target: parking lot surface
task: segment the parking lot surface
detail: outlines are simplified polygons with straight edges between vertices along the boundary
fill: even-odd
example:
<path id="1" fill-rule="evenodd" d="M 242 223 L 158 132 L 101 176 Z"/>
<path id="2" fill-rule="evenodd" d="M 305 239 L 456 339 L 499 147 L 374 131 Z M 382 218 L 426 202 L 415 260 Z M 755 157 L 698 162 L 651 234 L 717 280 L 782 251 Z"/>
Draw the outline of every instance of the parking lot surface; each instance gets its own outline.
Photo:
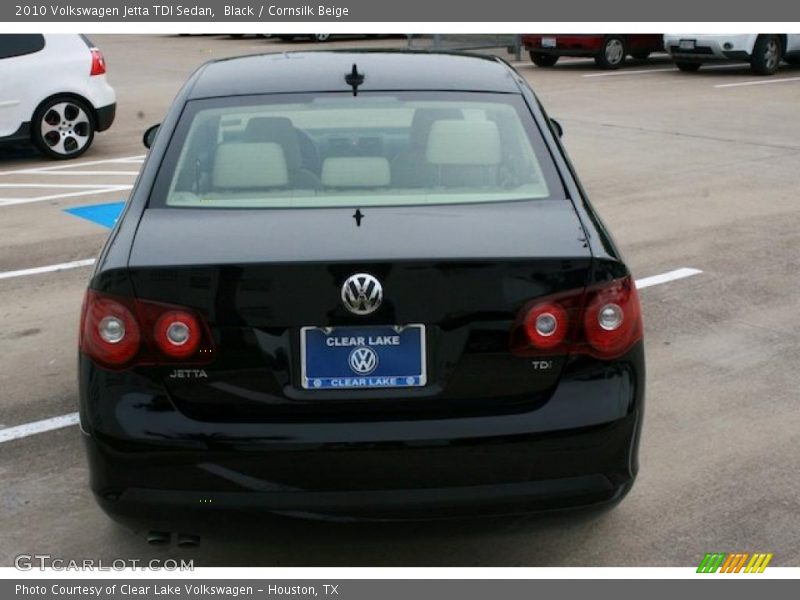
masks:
<path id="1" fill-rule="evenodd" d="M 525 61 L 515 65 L 539 95 L 548 112 L 563 124 L 565 144 L 587 189 L 639 280 L 688 267 L 702 272 L 689 277 L 655 280 L 640 292 L 645 318 L 647 365 L 647 403 L 639 480 L 623 503 L 609 513 L 402 524 L 321 523 L 269 518 L 249 532 L 208 536 L 198 548 L 149 547 L 141 537 L 110 523 L 91 498 L 79 432 L 76 426 L 50 422 L 37 434 L 35 422 L 74 414 L 77 408 L 75 372 L 78 316 L 91 262 L 109 229 L 65 210 L 124 201 L 145 155 L 140 139 L 146 127 L 159 121 L 181 84 L 197 65 L 213 57 L 320 46 L 249 38 L 91 35 L 104 52 L 119 101 L 117 121 L 77 162 L 53 163 L 22 147 L 0 150 L 0 565 L 11 566 L 17 554 L 45 553 L 62 558 L 186 558 L 201 566 L 695 566 L 706 552 L 772 552 L 774 566 L 800 566 L 800 413 L 797 409 L 800 384 L 800 277 L 800 212 L 797 201 L 800 184 L 800 68 L 785 66 L 772 78 L 755 78 L 745 65 L 721 65 L 681 74 L 663 55 L 647 62 L 631 61 L 622 71 L 596 71 L 592 60 L 564 60 L 552 69 L 540 69 Z M 324 47 L 402 47 L 402 38 L 335 41 Z"/>

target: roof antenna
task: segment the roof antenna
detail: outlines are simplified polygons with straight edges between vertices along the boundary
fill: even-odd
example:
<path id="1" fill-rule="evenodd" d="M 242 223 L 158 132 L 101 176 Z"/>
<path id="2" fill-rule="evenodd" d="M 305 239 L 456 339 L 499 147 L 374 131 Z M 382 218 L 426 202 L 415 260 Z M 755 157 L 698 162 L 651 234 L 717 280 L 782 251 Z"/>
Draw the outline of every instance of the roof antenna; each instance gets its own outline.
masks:
<path id="1" fill-rule="evenodd" d="M 345 82 L 353 88 L 353 95 L 357 97 L 357 92 L 358 86 L 362 84 L 365 78 L 364 74 L 358 72 L 355 62 L 352 67 L 352 71 L 345 75 Z"/>

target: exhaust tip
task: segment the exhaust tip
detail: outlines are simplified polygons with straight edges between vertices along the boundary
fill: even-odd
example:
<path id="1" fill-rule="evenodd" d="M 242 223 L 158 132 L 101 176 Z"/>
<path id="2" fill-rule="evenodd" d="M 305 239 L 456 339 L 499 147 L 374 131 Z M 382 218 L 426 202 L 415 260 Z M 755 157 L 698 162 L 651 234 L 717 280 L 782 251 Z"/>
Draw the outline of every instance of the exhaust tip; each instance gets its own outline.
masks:
<path id="1" fill-rule="evenodd" d="M 169 544 L 171 539 L 171 534 L 168 532 L 160 531 L 156 531 L 150 530 L 147 535 L 147 541 L 149 545 L 156 546 L 164 546 Z"/>
<path id="2" fill-rule="evenodd" d="M 200 542 L 200 536 L 189 534 L 184 534 L 182 533 L 177 535 L 177 543 L 178 547 L 183 548 L 193 548 L 199 546 Z"/>

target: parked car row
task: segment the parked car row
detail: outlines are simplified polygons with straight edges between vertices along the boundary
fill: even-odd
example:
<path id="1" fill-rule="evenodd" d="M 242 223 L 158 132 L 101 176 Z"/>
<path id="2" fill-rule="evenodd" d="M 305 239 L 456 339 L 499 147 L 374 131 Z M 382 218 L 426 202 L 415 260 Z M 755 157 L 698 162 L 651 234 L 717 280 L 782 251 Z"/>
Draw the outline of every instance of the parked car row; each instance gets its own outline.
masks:
<path id="1" fill-rule="evenodd" d="M 0 34 L 0 139 L 0 143 L 31 142 L 46 156 L 56 159 L 77 158 L 89 149 L 96 133 L 108 129 L 114 121 L 116 110 L 115 92 L 106 79 L 106 65 L 103 55 L 86 36 L 57 34 Z M 800 66 L 800 34 L 531 34 L 522 36 L 522 41 L 533 62 L 540 67 L 553 67 L 561 56 L 593 57 L 598 66 L 605 69 L 619 69 L 629 55 L 642 61 L 655 52 L 667 52 L 681 71 L 697 71 L 706 61 L 740 61 L 749 63 L 753 72 L 759 75 L 772 75 L 783 62 Z M 320 42 L 330 40 L 331 34 L 283 34 L 276 36 L 284 42 L 307 37 Z"/>
<path id="2" fill-rule="evenodd" d="M 795 65 L 800 65 L 800 34 L 529 34 L 522 36 L 522 42 L 533 63 L 541 67 L 553 67 L 562 56 L 593 57 L 597 66 L 606 69 L 616 69 L 624 64 L 628 56 L 642 60 L 654 52 L 667 52 L 681 71 L 697 71 L 703 63 L 724 60 L 748 62 L 756 75 L 770 75 L 776 72 L 782 61 Z"/>

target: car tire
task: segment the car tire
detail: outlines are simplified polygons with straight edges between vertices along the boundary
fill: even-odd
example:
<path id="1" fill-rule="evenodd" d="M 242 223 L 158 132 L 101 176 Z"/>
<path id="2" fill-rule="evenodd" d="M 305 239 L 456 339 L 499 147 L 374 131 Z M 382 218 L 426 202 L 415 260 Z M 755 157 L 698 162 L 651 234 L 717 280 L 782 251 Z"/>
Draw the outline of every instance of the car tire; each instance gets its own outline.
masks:
<path id="1" fill-rule="evenodd" d="M 632 52 L 631 55 L 634 59 L 641 60 L 645 60 L 650 57 L 651 52 L 647 51 L 640 51 L 638 52 Z"/>
<path id="2" fill-rule="evenodd" d="M 51 158 L 61 160 L 77 158 L 87 151 L 93 142 L 95 131 L 95 127 L 93 110 L 85 101 L 69 96 L 56 96 L 46 101 L 38 108 L 34 114 L 31 126 L 31 137 L 34 144 L 42 153 Z"/>
<path id="3" fill-rule="evenodd" d="M 331 34 L 314 34 L 312 37 L 315 42 L 326 42 L 330 40 Z"/>
<path id="4" fill-rule="evenodd" d="M 687 72 L 695 72 L 699 70 L 702 64 L 698 62 L 676 61 L 675 64 L 680 71 Z"/>
<path id="5" fill-rule="evenodd" d="M 607 36 L 604 41 L 600 51 L 595 57 L 595 62 L 600 68 L 612 70 L 618 68 L 624 64 L 627 53 L 627 50 L 624 37 L 619 36 Z"/>
<path id="6" fill-rule="evenodd" d="M 531 61 L 536 65 L 540 67 L 551 67 L 555 65 L 558 61 L 559 57 L 556 55 L 547 54 L 531 51 L 529 52 Z"/>
<path id="7" fill-rule="evenodd" d="M 751 60 L 751 70 L 754 74 L 761 75 L 771 75 L 776 72 L 780 64 L 783 50 L 780 38 L 776 35 L 759 35 L 754 46 L 753 53 Z"/>

